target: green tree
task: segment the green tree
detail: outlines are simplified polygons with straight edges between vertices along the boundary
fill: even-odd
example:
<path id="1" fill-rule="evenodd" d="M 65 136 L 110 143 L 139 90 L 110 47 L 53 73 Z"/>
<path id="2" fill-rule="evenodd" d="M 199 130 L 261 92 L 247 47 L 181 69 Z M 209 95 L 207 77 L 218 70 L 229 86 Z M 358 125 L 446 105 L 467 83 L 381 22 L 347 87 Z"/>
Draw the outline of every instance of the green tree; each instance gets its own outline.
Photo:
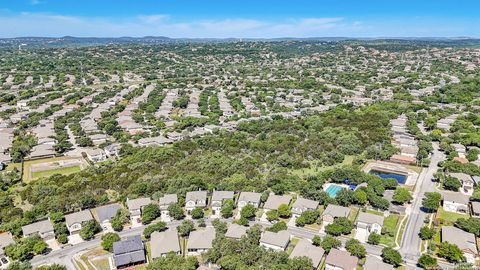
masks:
<path id="1" fill-rule="evenodd" d="M 368 238 L 367 243 L 374 245 L 378 245 L 379 244 L 381 239 L 381 235 L 380 235 L 376 233 L 371 233 Z"/>
<path id="2" fill-rule="evenodd" d="M 42 254 L 47 250 L 48 246 L 43 240 L 41 241 L 37 241 L 32 248 L 33 253 L 39 255 L 37 254 Z"/>
<path id="3" fill-rule="evenodd" d="M 432 212 L 437 210 L 440 205 L 440 204 L 442 197 L 440 193 L 434 192 L 427 192 L 423 195 L 425 196 L 422 200 L 422 207 L 426 209 L 427 211 Z"/>
<path id="4" fill-rule="evenodd" d="M 182 208 L 179 204 L 175 203 L 168 206 L 168 208 L 169 216 L 175 219 L 176 220 L 180 220 L 184 218 L 185 216 Z"/>
<path id="5" fill-rule="evenodd" d="M 280 221 L 276 223 L 271 226 L 272 227 L 267 228 L 268 231 L 274 232 L 278 232 L 283 230 L 287 230 L 287 225 L 284 221 Z"/>
<path id="6" fill-rule="evenodd" d="M 112 226 L 113 229 L 118 232 L 123 230 L 123 226 L 129 222 L 129 214 L 127 210 L 122 208 L 122 209 L 117 210 L 116 215 L 113 217 L 111 222 Z"/>
<path id="7" fill-rule="evenodd" d="M 418 265 L 424 269 L 437 269 L 438 266 L 437 259 L 427 254 L 422 254 L 418 260 Z"/>
<path id="8" fill-rule="evenodd" d="M 149 225 L 144 229 L 143 233 L 146 239 L 150 239 L 152 233 L 157 231 L 159 232 L 163 231 L 167 229 L 166 223 L 164 222 L 160 222 L 153 224 Z"/>
<path id="9" fill-rule="evenodd" d="M 352 222 L 347 218 L 343 217 L 340 217 L 335 219 L 333 223 L 329 224 L 325 227 L 325 231 L 326 233 L 334 236 L 338 236 L 344 234 L 348 234 L 353 230 L 354 226 Z"/>
<path id="10" fill-rule="evenodd" d="M 92 239 L 95 235 L 96 234 L 101 231 L 101 227 L 97 221 L 95 220 L 90 220 L 83 223 L 79 234 L 83 240 L 88 240 Z"/>
<path id="11" fill-rule="evenodd" d="M 382 255 L 383 261 L 389 264 L 391 264 L 397 267 L 401 265 L 403 261 L 402 257 L 398 251 L 394 249 L 389 247 L 386 247 L 382 249 Z"/>
<path id="12" fill-rule="evenodd" d="M 465 262 L 466 260 L 464 256 L 462 251 L 457 245 L 449 243 L 450 242 L 443 242 L 439 245 L 438 252 L 438 256 L 445 259 L 450 262 L 453 263 Z"/>
<path id="13" fill-rule="evenodd" d="M 276 221 L 279 219 L 278 211 L 276 210 L 271 210 L 267 212 L 266 215 L 267 220 L 271 222 Z"/>
<path id="14" fill-rule="evenodd" d="M 159 217 L 160 217 L 161 213 L 159 206 L 156 204 L 155 204 L 152 203 L 145 206 L 144 207 L 142 211 L 141 220 L 142 220 L 142 224 L 150 224 L 151 222 Z"/>
<path id="15" fill-rule="evenodd" d="M 332 248 L 339 248 L 341 245 L 341 241 L 332 236 L 328 235 L 326 236 L 325 236 L 321 244 L 321 247 L 326 251 L 324 252 L 329 253 Z"/>
<path id="16" fill-rule="evenodd" d="M 199 264 L 197 258 L 192 256 L 186 257 L 180 256 L 173 253 L 169 253 L 164 257 L 160 257 L 155 259 L 147 266 L 147 270 L 170 270 L 174 269 L 189 270 L 196 270 Z"/>
<path id="17" fill-rule="evenodd" d="M 291 211 L 290 207 L 286 204 L 281 204 L 278 208 L 278 213 L 279 217 L 283 218 L 287 218 L 291 217 Z"/>
<path id="18" fill-rule="evenodd" d="M 432 228 L 427 227 L 429 226 L 423 226 L 420 230 L 419 235 L 422 240 L 431 240 L 435 234 L 435 230 Z"/>
<path id="19" fill-rule="evenodd" d="M 242 217 L 249 220 L 255 217 L 256 210 L 254 206 L 250 204 L 246 204 L 241 210 L 240 213 L 241 217 Z"/>
<path id="20" fill-rule="evenodd" d="M 204 212 L 202 208 L 197 207 L 191 211 L 191 215 L 193 219 L 200 219 L 204 217 Z"/>
<path id="21" fill-rule="evenodd" d="M 220 211 L 223 218 L 229 218 L 233 216 L 234 204 L 233 200 L 229 199 L 224 202 Z"/>
<path id="22" fill-rule="evenodd" d="M 322 238 L 321 240 L 320 236 L 316 235 L 312 238 L 312 244 L 316 246 L 320 246 L 322 242 Z"/>
<path id="23" fill-rule="evenodd" d="M 408 189 L 401 187 L 397 187 L 394 192 L 393 197 L 393 202 L 397 203 L 398 204 L 403 204 L 411 201 L 413 198 Z"/>
<path id="24" fill-rule="evenodd" d="M 346 250 L 351 253 L 351 255 L 355 256 L 361 259 L 365 257 L 367 252 L 366 251 L 365 247 L 357 240 L 355 239 L 351 239 L 347 241 L 345 245 Z"/>
<path id="25" fill-rule="evenodd" d="M 112 252 L 113 248 L 113 243 L 121 240 L 120 236 L 116 233 L 115 233 L 110 232 L 103 235 L 102 234 L 101 240 L 102 240 L 101 244 L 104 250 L 111 252 Z"/>
<path id="26" fill-rule="evenodd" d="M 192 221 L 188 220 L 184 220 L 177 228 L 178 232 L 180 236 L 185 237 L 189 235 L 191 231 L 193 231 L 195 228 L 194 224 Z"/>
<path id="27" fill-rule="evenodd" d="M 443 182 L 443 185 L 446 190 L 458 191 L 459 189 L 462 185 L 460 181 L 456 178 L 448 176 L 448 177 L 445 178 Z"/>

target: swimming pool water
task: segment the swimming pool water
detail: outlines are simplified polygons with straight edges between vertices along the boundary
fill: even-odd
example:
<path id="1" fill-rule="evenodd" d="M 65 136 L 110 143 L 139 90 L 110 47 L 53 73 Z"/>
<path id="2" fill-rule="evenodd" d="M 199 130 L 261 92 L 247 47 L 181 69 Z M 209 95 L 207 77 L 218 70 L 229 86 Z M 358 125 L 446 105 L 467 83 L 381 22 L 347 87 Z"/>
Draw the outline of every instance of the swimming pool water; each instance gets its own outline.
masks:
<path id="1" fill-rule="evenodd" d="M 407 177 L 406 175 L 396 174 L 397 173 L 384 172 L 375 170 L 371 170 L 370 173 L 371 173 L 378 176 L 383 179 L 392 178 L 396 179 L 399 184 L 405 184 Z"/>
<path id="2" fill-rule="evenodd" d="M 333 185 L 328 186 L 326 190 L 325 190 L 327 193 L 331 198 L 335 198 L 336 194 L 341 190 L 344 188 L 344 187 L 332 184 Z"/>

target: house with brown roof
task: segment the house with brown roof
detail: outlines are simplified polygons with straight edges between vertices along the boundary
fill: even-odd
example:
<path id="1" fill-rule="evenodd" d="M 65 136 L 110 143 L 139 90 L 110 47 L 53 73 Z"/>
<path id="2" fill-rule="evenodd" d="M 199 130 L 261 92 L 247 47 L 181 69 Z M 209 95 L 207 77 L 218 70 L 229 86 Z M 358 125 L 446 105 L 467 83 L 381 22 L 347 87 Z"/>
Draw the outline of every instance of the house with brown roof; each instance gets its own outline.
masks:
<path id="1" fill-rule="evenodd" d="M 325 253 L 325 250 L 321 247 L 314 246 L 309 240 L 305 239 L 301 239 L 296 245 L 293 250 L 289 257 L 290 258 L 302 257 L 306 257 L 310 259 L 312 263 L 313 269 L 317 269 Z"/>
<path id="2" fill-rule="evenodd" d="M 443 226 L 441 234 L 441 242 L 448 242 L 456 245 L 462 250 L 463 254 L 469 263 L 474 263 L 476 258 L 478 255 L 478 251 L 477 247 L 476 238 L 474 234 L 467 232 L 455 227 L 451 226 Z"/>
<path id="3" fill-rule="evenodd" d="M 340 250 L 334 248 L 330 250 L 330 251 L 326 258 L 325 263 L 325 270 L 355 270 L 357 266 L 358 262 L 358 258 L 354 256 L 352 256 L 349 252 Z"/>

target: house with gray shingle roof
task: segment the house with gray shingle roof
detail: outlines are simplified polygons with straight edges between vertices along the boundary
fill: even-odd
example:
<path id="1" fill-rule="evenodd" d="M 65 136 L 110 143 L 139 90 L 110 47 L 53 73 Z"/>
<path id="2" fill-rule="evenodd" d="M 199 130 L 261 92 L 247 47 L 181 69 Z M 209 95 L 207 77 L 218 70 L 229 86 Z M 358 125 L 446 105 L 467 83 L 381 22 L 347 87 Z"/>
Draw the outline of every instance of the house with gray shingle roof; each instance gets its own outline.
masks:
<path id="1" fill-rule="evenodd" d="M 354 256 L 352 256 L 349 252 L 340 250 L 334 248 L 330 250 L 330 251 L 326 258 L 325 263 L 325 269 L 328 270 L 355 270 L 357 266 L 358 262 L 358 258 Z"/>
<path id="2" fill-rule="evenodd" d="M 130 213 L 130 217 L 132 221 L 132 225 L 135 221 L 135 223 L 140 223 L 141 217 L 141 212 L 143 208 L 147 205 L 152 203 L 151 199 L 147 197 L 142 197 L 144 198 L 128 199 L 128 197 L 126 203 Z"/>
<path id="3" fill-rule="evenodd" d="M 293 216 L 297 217 L 301 215 L 304 211 L 309 210 L 315 210 L 318 208 L 319 202 L 312 200 L 307 199 L 300 197 L 298 197 L 296 201 L 293 203 L 292 208 L 292 212 Z"/>
<path id="4" fill-rule="evenodd" d="M 4 248 L 11 244 L 14 244 L 15 242 L 10 232 L 3 232 L 5 233 L 0 233 L 0 258 L 1 262 L 0 266 L 3 267 L 5 266 L 6 268 L 10 262 L 8 258 L 6 256 L 4 252 Z"/>
<path id="5" fill-rule="evenodd" d="M 41 238 L 45 240 L 49 240 L 55 238 L 55 235 L 53 226 L 49 218 L 48 220 L 39 221 L 28 225 L 22 226 L 22 232 L 24 237 L 28 237 L 37 235 L 41 237 Z"/>
<path id="6" fill-rule="evenodd" d="M 305 239 L 301 239 L 296 245 L 293 250 L 289 257 L 289 258 L 304 257 L 304 256 L 308 258 L 312 261 L 312 265 L 314 269 L 317 269 L 325 253 L 325 250 L 321 247 L 314 246 L 309 240 Z"/>
<path id="7" fill-rule="evenodd" d="M 288 195 L 280 195 L 270 194 L 266 202 L 265 201 L 264 209 L 267 210 L 277 210 L 280 205 L 284 204 L 289 205 L 292 199 L 292 196 Z"/>
<path id="8" fill-rule="evenodd" d="M 443 208 L 445 211 L 459 213 L 467 213 L 468 209 L 469 197 L 459 192 L 444 192 L 443 195 Z"/>
<path id="9" fill-rule="evenodd" d="M 478 254 L 476 239 L 475 235 L 452 226 L 443 226 L 441 233 L 441 242 L 448 242 L 456 245 L 462 250 L 464 255 L 469 263 L 473 263 Z"/>
<path id="10" fill-rule="evenodd" d="M 151 234 L 151 239 L 150 243 L 151 247 L 151 253 L 152 259 L 165 256 L 172 251 L 174 254 L 181 255 L 181 250 L 178 235 L 176 228 L 172 228 L 165 231 L 159 232 L 157 231 Z"/>
<path id="11" fill-rule="evenodd" d="M 237 202 L 237 206 L 240 211 L 245 205 L 249 204 L 257 208 L 259 207 L 261 198 L 261 194 L 260 193 L 252 192 L 241 192 L 238 198 Z"/>
<path id="12" fill-rule="evenodd" d="M 185 204 L 185 209 L 186 209 L 188 213 L 197 207 L 203 208 L 207 206 L 207 191 L 194 191 L 192 192 L 187 192 L 186 195 Z"/>
<path id="13" fill-rule="evenodd" d="M 95 208 L 96 215 L 98 218 L 99 223 L 101 226 L 104 232 L 112 232 L 113 230 L 111 224 L 111 222 L 112 218 L 116 216 L 116 214 L 121 208 L 120 204 L 116 203 L 112 204 L 102 206 Z"/>
<path id="14" fill-rule="evenodd" d="M 392 265 L 385 263 L 380 259 L 376 257 L 372 256 L 368 255 L 364 264 L 363 269 L 368 270 L 372 269 L 373 270 L 392 270 L 394 269 L 393 265 Z"/>
<path id="15" fill-rule="evenodd" d="M 370 234 L 373 233 L 381 234 L 384 218 L 383 216 L 365 212 L 360 212 L 357 218 L 356 225 L 357 229 L 355 238 L 361 242 L 364 243 L 367 241 Z"/>
<path id="16" fill-rule="evenodd" d="M 144 249 L 144 244 L 141 239 L 140 234 L 135 236 L 131 236 L 124 240 L 118 241 L 113 243 L 113 260 L 115 265 L 117 269 L 131 266 L 141 264 L 146 262 L 145 250 Z"/>
<path id="17" fill-rule="evenodd" d="M 284 230 L 277 232 L 277 233 L 269 231 L 265 231 L 262 235 L 260 239 L 260 245 L 266 248 L 271 249 L 277 251 L 285 251 L 290 241 L 291 236 L 289 232 L 285 230 Z"/>
<path id="18" fill-rule="evenodd" d="M 211 203 L 213 213 L 212 214 L 216 216 L 220 216 L 220 211 L 224 201 L 229 200 L 233 200 L 234 196 L 234 192 L 232 191 L 213 191 Z"/>
<path id="19" fill-rule="evenodd" d="M 333 223 L 334 219 L 340 217 L 348 217 L 350 213 L 350 208 L 332 204 L 329 204 L 322 214 L 323 227 L 324 227 L 329 224 Z"/>
<path id="20" fill-rule="evenodd" d="M 207 251 L 212 248 L 212 243 L 216 236 L 215 228 L 211 227 L 208 227 L 204 229 L 191 232 L 189 236 L 186 249 L 187 249 L 187 255 L 196 256 Z"/>
<path id="21" fill-rule="evenodd" d="M 74 234 L 79 233 L 82 227 L 82 224 L 85 222 L 93 219 L 93 217 L 90 211 L 88 210 L 81 210 L 83 211 L 76 212 L 66 215 L 65 214 L 66 225 L 70 233 L 70 234 Z"/>
<path id="22" fill-rule="evenodd" d="M 227 230 L 225 234 L 225 237 L 237 239 L 239 239 L 243 236 L 247 234 L 247 227 L 232 223 L 232 224 L 229 225 Z"/>

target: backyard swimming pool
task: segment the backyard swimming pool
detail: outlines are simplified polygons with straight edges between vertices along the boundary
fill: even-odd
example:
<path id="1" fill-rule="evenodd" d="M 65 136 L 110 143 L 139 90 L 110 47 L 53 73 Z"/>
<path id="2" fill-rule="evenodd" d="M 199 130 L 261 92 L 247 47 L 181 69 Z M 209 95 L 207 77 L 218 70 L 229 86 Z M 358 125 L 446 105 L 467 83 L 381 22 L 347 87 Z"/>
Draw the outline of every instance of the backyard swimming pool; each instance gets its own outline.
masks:
<path id="1" fill-rule="evenodd" d="M 334 198 L 335 198 L 336 194 L 341 190 L 345 188 L 346 187 L 334 184 L 330 184 L 325 190 L 329 196 L 329 197 Z"/>
<path id="2" fill-rule="evenodd" d="M 399 184 L 405 184 L 407 177 L 408 176 L 400 174 L 389 172 L 387 172 L 375 170 L 371 170 L 370 173 L 371 173 L 378 176 L 383 179 L 392 178 L 396 179 Z"/>

